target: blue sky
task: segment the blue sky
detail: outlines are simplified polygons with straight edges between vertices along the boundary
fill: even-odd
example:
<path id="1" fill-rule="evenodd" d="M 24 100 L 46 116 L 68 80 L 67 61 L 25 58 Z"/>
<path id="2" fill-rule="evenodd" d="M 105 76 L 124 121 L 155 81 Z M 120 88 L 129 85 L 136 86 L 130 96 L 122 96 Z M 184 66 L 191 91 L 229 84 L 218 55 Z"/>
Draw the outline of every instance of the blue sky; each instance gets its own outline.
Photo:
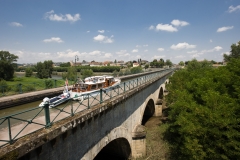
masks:
<path id="1" fill-rule="evenodd" d="M 240 41 L 240 0 L 134 0 L 47 0 L 0 0 L 0 50 L 6 50 L 11 53 L 19 56 L 18 63 L 34 63 L 46 60 L 52 60 L 55 62 L 64 62 L 75 61 L 76 54 L 81 62 L 83 60 L 90 61 L 94 60 L 98 62 L 120 60 L 126 61 L 139 59 L 151 61 L 154 59 L 169 59 L 174 63 L 191 60 L 195 58 L 198 60 L 208 59 L 206 60 L 223 61 L 222 53 L 229 53 L 231 44 Z"/>

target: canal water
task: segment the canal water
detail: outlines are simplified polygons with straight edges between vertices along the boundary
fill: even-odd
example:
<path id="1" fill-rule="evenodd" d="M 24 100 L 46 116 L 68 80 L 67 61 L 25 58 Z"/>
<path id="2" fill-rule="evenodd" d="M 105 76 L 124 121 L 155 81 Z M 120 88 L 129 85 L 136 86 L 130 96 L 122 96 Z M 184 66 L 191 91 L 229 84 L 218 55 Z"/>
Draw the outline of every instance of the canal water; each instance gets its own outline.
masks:
<path id="1" fill-rule="evenodd" d="M 39 106 L 39 104 L 43 101 L 41 100 L 37 101 L 36 101 L 29 103 L 21 105 L 18 105 L 10 108 L 2 109 L 0 111 L 0 118 L 6 116 L 11 115 L 16 113 L 21 112 L 25 110 L 33 108 Z M 26 74 L 23 72 L 19 72 L 15 75 L 18 77 L 24 76 Z M 58 75 L 52 75 L 52 79 L 62 79 L 62 77 Z M 128 81 L 134 79 L 134 78 L 125 80 L 126 81 Z M 124 80 L 122 81 L 123 83 L 124 81 Z"/>

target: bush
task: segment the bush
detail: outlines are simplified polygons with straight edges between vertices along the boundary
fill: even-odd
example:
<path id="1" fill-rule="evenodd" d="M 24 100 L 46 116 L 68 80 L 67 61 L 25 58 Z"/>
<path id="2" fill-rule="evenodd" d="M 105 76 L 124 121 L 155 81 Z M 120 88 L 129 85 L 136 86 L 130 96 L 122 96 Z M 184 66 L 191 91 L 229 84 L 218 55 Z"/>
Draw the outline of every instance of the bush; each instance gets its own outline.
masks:
<path id="1" fill-rule="evenodd" d="M 0 91 L 2 92 L 6 92 L 8 88 L 7 82 L 5 80 L 1 79 L 0 80 Z"/>
<path id="2" fill-rule="evenodd" d="M 134 67 L 130 69 L 131 73 L 134 74 L 143 72 L 142 67 Z"/>
<path id="3" fill-rule="evenodd" d="M 29 86 L 24 87 L 23 92 L 25 92 L 34 91 L 35 89 L 36 88 L 32 85 L 27 85 Z"/>
<path id="4" fill-rule="evenodd" d="M 48 88 L 53 88 L 53 84 L 54 85 L 52 80 L 51 79 L 47 79 L 46 81 L 45 79 L 45 87 Z"/>
<path id="5" fill-rule="evenodd" d="M 31 77 L 33 73 L 32 69 L 30 68 L 26 68 L 25 73 L 25 77 Z"/>
<path id="6" fill-rule="evenodd" d="M 84 78 L 89 77 L 93 75 L 93 71 L 90 69 L 84 69 L 82 70 L 81 71 L 82 79 L 86 79 Z"/>

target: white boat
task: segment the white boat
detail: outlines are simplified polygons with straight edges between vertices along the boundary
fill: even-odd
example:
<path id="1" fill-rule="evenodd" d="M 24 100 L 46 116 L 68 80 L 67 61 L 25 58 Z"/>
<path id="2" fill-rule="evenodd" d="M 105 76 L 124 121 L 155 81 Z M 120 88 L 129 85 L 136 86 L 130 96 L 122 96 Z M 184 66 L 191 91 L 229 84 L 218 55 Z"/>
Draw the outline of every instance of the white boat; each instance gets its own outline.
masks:
<path id="1" fill-rule="evenodd" d="M 40 103 L 39 107 L 44 107 L 44 104 L 48 102 L 49 104 L 49 108 L 52 108 L 57 106 L 67 101 L 71 98 L 70 92 L 68 90 L 68 84 L 67 79 L 65 83 L 67 84 L 64 86 L 64 90 L 63 93 L 57 96 L 51 98 L 45 97 L 41 103 Z"/>
<path id="2" fill-rule="evenodd" d="M 83 82 L 80 78 L 76 83 L 75 83 L 70 91 L 69 90 L 72 99 L 74 100 L 78 100 L 82 101 L 87 95 L 92 94 L 90 95 L 97 94 L 98 94 L 99 90 L 102 89 L 105 91 L 109 90 L 108 89 L 121 83 L 121 81 L 119 78 L 115 78 L 112 76 L 102 75 L 104 76 L 94 76 L 85 78 Z"/>

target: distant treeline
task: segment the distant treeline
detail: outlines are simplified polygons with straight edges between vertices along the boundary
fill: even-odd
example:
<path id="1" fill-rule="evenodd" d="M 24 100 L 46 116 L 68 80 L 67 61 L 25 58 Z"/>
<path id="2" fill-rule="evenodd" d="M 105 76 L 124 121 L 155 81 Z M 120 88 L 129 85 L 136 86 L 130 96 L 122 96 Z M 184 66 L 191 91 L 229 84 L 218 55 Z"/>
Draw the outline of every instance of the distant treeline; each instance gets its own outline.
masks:
<path id="1" fill-rule="evenodd" d="M 94 72 L 107 72 L 120 71 L 120 67 L 118 66 L 103 66 L 99 67 L 95 66 L 97 67 L 85 66 L 76 66 L 77 72 L 79 72 L 83 69 L 90 69 Z M 55 67 L 54 66 L 53 71 L 58 72 L 66 72 L 68 71 L 68 67 Z M 18 72 L 25 71 L 26 68 L 31 68 L 33 72 L 36 72 L 37 71 L 35 67 L 22 67 L 15 70 Z"/>

